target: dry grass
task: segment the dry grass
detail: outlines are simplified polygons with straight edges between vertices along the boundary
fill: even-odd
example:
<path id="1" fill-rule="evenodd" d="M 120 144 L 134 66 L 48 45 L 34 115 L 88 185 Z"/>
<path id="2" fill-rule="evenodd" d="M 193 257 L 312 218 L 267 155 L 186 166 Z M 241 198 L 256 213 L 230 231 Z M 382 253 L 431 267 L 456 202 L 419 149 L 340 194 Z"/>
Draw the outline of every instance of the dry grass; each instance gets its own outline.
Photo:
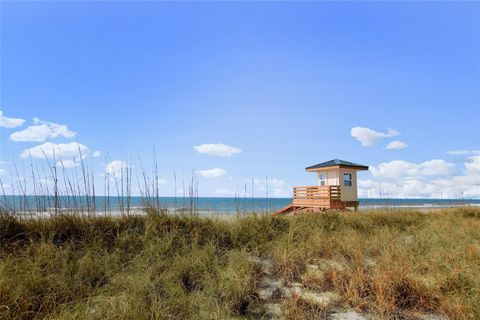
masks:
<path id="1" fill-rule="evenodd" d="M 231 219 L 219 219 L 190 216 L 169 216 L 152 211 L 144 216 L 95 217 L 59 215 L 49 219 L 31 219 L 19 220 L 5 214 L 0 215 L 0 319 L 208 319 L 249 318 L 261 315 L 261 303 L 255 291 L 261 275 L 261 267 L 248 257 L 255 255 L 271 258 L 276 275 L 286 281 L 297 281 L 313 291 L 333 291 L 340 294 L 341 300 L 326 308 L 318 308 L 294 296 L 283 301 L 283 314 L 286 319 L 321 318 L 333 309 L 348 308 L 384 319 L 394 318 L 413 319 L 420 313 L 431 313 L 448 316 L 452 319 L 480 319 L 480 210 L 464 208 L 421 213 L 414 211 L 391 211 L 354 214 L 335 213 L 306 215 L 288 218 L 253 215 Z"/>

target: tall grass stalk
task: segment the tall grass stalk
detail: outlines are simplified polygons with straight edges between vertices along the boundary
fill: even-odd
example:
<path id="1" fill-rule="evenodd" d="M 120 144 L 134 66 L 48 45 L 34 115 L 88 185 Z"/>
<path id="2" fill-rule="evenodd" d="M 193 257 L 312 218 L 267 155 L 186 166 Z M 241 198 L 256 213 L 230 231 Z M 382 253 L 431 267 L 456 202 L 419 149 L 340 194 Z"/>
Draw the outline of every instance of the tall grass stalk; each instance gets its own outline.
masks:
<path id="1" fill-rule="evenodd" d="M 5 180 L 0 179 L 1 191 L 0 208 L 7 212 L 20 216 L 29 218 L 44 215 L 54 216 L 64 213 L 70 213 L 84 215 L 113 214 L 112 208 L 117 209 L 121 215 L 131 214 L 134 210 L 132 206 L 134 179 L 136 175 L 136 184 L 143 208 L 152 208 L 159 212 L 167 209 L 162 207 L 160 187 L 160 178 L 156 152 L 154 149 L 152 172 L 146 172 L 139 158 L 138 165 L 134 165 L 130 158 L 123 168 L 115 168 L 103 174 L 103 197 L 98 196 L 97 180 L 93 168 L 93 163 L 86 162 L 86 155 L 82 154 L 82 150 L 78 148 L 78 155 L 67 168 L 63 159 L 58 159 L 54 149 L 52 154 L 48 154 L 42 149 L 45 166 L 35 165 L 30 157 L 29 172 L 28 176 L 15 164 L 11 165 L 9 169 L 11 184 L 7 194 Z M 195 170 L 193 170 L 188 186 L 186 186 L 182 167 L 182 185 L 183 189 L 182 212 L 193 214 L 198 214 L 198 185 L 199 181 Z M 176 178 L 175 172 L 175 210 L 178 209 Z M 105 169 L 109 158 L 105 157 Z M 141 170 L 134 170 L 135 166 Z M 137 211 L 142 209 L 136 207 Z"/>

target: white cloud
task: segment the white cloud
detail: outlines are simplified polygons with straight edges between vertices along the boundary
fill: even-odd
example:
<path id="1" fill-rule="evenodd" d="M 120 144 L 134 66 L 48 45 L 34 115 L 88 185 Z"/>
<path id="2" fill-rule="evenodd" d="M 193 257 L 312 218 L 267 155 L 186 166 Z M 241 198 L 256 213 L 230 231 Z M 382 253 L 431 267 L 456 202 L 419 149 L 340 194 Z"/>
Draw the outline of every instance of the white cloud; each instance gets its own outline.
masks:
<path id="1" fill-rule="evenodd" d="M 198 173 L 204 177 L 207 178 L 216 178 L 222 176 L 226 174 L 226 170 L 219 168 L 212 168 L 214 169 L 203 170 L 199 170 Z"/>
<path id="2" fill-rule="evenodd" d="M 387 133 L 378 132 L 374 130 L 364 127 L 353 127 L 351 130 L 351 136 L 356 139 L 360 142 L 362 146 L 371 146 L 375 144 L 379 139 L 384 138 L 396 136 L 400 134 L 399 132 L 392 129 L 389 129 Z"/>
<path id="3" fill-rule="evenodd" d="M 480 197 L 480 156 L 471 158 L 465 164 L 464 172 L 457 172 L 452 164 L 440 159 L 435 159 L 417 164 L 401 160 L 397 160 L 379 164 L 371 169 L 372 179 L 359 179 L 358 184 L 360 197 L 379 197 L 406 198 L 413 197 L 430 198 L 428 197 L 439 198 Z"/>
<path id="4" fill-rule="evenodd" d="M 43 178 L 39 180 L 39 184 L 44 185 L 51 185 L 52 183 L 53 182 L 49 179 Z"/>
<path id="5" fill-rule="evenodd" d="M 230 196 L 234 195 L 234 192 L 230 191 L 232 190 L 224 189 L 218 189 L 214 191 L 215 194 L 221 196 Z"/>
<path id="6" fill-rule="evenodd" d="M 466 168 L 468 173 L 480 173 L 480 155 L 478 156 L 473 156 L 468 158 L 469 163 L 468 161 L 464 164 Z"/>
<path id="7" fill-rule="evenodd" d="M 427 176 L 444 175 L 448 175 L 452 173 L 454 166 L 453 164 L 440 159 L 432 159 L 434 160 L 427 161 L 422 163 L 417 166 L 417 174 Z"/>
<path id="8" fill-rule="evenodd" d="M 278 197 L 280 198 L 292 196 L 289 190 L 285 190 L 285 181 L 281 179 L 275 178 L 270 178 L 268 179 L 265 178 L 261 179 L 253 179 L 255 187 L 254 193 L 259 194 L 267 194 L 268 189 L 268 197 Z M 244 179 L 247 183 L 253 180 Z"/>
<path id="9" fill-rule="evenodd" d="M 4 175 L 8 172 L 6 170 L 1 167 L 2 166 L 7 163 L 3 161 L 0 161 L 0 176 L 3 175 Z"/>
<path id="10" fill-rule="evenodd" d="M 435 176 L 448 175 L 452 172 L 454 165 L 443 160 L 439 159 L 432 160 L 417 164 L 401 160 L 396 160 L 389 162 L 382 163 L 377 166 L 371 166 L 371 172 L 374 177 L 384 179 L 400 179 L 406 177 L 429 176 Z"/>
<path id="11" fill-rule="evenodd" d="M 217 144 L 203 144 L 196 146 L 193 147 L 197 152 L 203 154 L 207 154 L 211 156 L 221 156 L 228 157 L 233 155 L 236 154 L 242 153 L 242 150 L 238 148 L 227 145 L 225 144 L 219 143 Z"/>
<path id="12" fill-rule="evenodd" d="M 264 187 L 267 183 L 270 186 L 278 188 L 282 187 L 285 183 L 284 180 L 273 178 L 271 179 L 254 179 L 254 183 L 255 185 Z"/>
<path id="13" fill-rule="evenodd" d="M 95 151 L 92 153 L 92 157 L 100 157 L 101 156 L 101 152 L 99 151 Z"/>
<path id="14" fill-rule="evenodd" d="M 288 191 L 284 189 L 280 188 L 275 188 L 273 191 L 273 196 L 276 197 L 287 197 L 291 196 L 291 193 Z"/>
<path id="15" fill-rule="evenodd" d="M 33 122 L 37 125 L 29 126 L 25 129 L 20 131 L 14 132 L 10 136 L 10 140 L 17 142 L 42 142 L 48 139 L 53 139 L 61 136 L 67 138 L 72 138 L 76 136 L 76 133 L 68 129 L 67 125 L 62 125 L 54 123 L 41 121 L 35 118 Z"/>
<path id="16" fill-rule="evenodd" d="M 110 175 L 115 177 L 119 177 L 122 176 L 129 167 L 125 162 L 119 160 L 115 160 L 107 164 L 105 169 L 106 173 Z"/>
<path id="17" fill-rule="evenodd" d="M 46 157 L 49 158 L 63 159 L 68 158 L 84 158 L 87 154 L 89 150 L 88 147 L 82 144 L 75 142 L 68 143 L 64 144 L 58 144 L 47 142 L 46 143 L 30 148 L 25 149 L 19 156 L 24 159 L 29 157 L 42 159 Z"/>
<path id="18" fill-rule="evenodd" d="M 386 149 L 393 149 L 397 150 L 404 149 L 408 146 L 406 143 L 401 141 L 396 140 L 391 142 L 386 146 Z"/>
<path id="19" fill-rule="evenodd" d="M 445 152 L 450 155 L 471 155 L 480 154 L 480 150 L 453 150 Z"/>
<path id="20" fill-rule="evenodd" d="M 7 128 L 14 128 L 23 125 L 23 124 L 25 121 L 24 119 L 14 118 L 5 117 L 3 114 L 3 111 L 0 110 L 0 127 Z"/>
<path id="21" fill-rule="evenodd" d="M 406 172 L 413 170 L 417 166 L 413 163 L 401 160 L 395 160 L 393 161 L 379 164 L 378 166 L 371 166 L 370 169 L 373 176 L 378 178 L 387 179 L 397 179 L 402 176 L 406 174 Z"/>
<path id="22" fill-rule="evenodd" d="M 58 167 L 71 168 L 79 166 L 81 164 L 78 161 L 74 160 L 66 159 L 68 160 L 61 160 L 57 161 L 56 166 Z"/>
<path id="23" fill-rule="evenodd" d="M 474 175 L 463 175 L 451 176 L 446 178 L 436 179 L 412 178 L 393 181 L 371 180 L 359 180 L 359 197 L 388 198 L 465 198 L 471 197 L 474 198 L 480 198 L 480 174 Z"/>

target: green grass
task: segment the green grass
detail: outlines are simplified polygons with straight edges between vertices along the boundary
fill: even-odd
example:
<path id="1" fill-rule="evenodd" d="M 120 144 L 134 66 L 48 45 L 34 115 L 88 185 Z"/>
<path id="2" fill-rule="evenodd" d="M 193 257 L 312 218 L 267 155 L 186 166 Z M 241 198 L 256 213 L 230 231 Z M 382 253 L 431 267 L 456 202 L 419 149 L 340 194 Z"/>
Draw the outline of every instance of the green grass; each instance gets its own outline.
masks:
<path id="1" fill-rule="evenodd" d="M 251 318 L 262 315 L 262 302 L 255 293 L 262 274 L 262 267 L 250 257 L 259 256 L 271 259 L 276 277 L 288 281 L 295 281 L 314 291 L 334 291 L 341 295 L 341 301 L 321 310 L 295 296 L 283 300 L 282 309 L 285 319 L 320 318 L 333 309 L 351 309 L 380 318 L 413 318 L 420 313 L 444 314 L 452 319 L 480 319 L 480 210 L 463 208 L 433 211 L 429 213 L 390 210 L 384 212 L 307 214 L 294 217 L 273 218 L 267 215 L 249 215 L 241 217 L 219 219 L 193 216 L 169 216 L 152 211 L 143 216 L 96 217 L 62 215 L 47 219 L 31 219 L 19 220 L 5 214 L 0 215 L 0 319 L 206 319 Z M 308 270 L 312 264 L 320 265 L 321 272 L 312 275 Z"/>

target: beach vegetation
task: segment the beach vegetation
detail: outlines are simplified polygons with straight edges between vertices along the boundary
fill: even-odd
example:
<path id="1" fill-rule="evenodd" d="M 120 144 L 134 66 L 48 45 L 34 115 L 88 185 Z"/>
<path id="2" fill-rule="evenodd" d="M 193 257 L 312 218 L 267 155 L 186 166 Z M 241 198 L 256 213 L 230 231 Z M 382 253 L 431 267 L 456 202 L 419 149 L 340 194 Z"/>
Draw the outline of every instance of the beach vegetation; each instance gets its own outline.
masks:
<path id="1" fill-rule="evenodd" d="M 231 217 L 205 217 L 190 214 L 172 215 L 150 208 L 144 214 L 128 215 L 106 215 L 57 214 L 51 217 L 20 218 L 4 210 L 0 215 L 0 319 L 195 319 L 260 318 L 269 316 L 268 306 L 274 304 L 280 307 L 276 317 L 288 319 L 320 319 L 340 310 L 349 310 L 381 319 L 415 319 L 430 314 L 456 319 L 480 319 L 480 313 L 480 210 L 473 208 L 445 209 L 428 211 L 384 209 L 357 213 L 336 212 L 304 214 L 291 217 L 273 217 L 263 214 L 236 215 Z M 267 298 L 263 297 L 260 290 L 266 278 L 282 284 Z M 311 296 L 326 293 L 337 298 L 320 304 Z M 296 286 L 311 293 L 286 294 L 284 289 Z"/>

